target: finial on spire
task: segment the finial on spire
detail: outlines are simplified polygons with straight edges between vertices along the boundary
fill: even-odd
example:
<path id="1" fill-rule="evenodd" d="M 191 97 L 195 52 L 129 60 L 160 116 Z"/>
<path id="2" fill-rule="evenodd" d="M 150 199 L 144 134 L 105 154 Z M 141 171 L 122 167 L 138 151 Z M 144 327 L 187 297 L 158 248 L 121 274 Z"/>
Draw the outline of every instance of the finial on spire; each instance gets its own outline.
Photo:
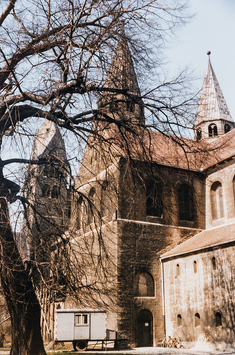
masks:
<path id="1" fill-rule="evenodd" d="M 211 53 L 211 51 L 208 51 L 207 54 L 209 57 Z"/>

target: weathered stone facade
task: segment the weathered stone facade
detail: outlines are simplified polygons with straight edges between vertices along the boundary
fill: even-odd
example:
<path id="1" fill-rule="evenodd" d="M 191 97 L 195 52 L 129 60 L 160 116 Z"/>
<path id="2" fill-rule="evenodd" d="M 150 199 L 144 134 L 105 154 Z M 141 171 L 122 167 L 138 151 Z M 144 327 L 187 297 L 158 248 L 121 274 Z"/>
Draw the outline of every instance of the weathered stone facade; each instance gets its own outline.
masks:
<path id="1" fill-rule="evenodd" d="M 71 204 L 71 217 L 66 236 L 73 247 L 74 256 L 83 265 L 84 274 L 80 279 L 84 287 L 77 302 L 69 295 L 60 308 L 90 307 L 106 309 L 108 313 L 108 327 L 117 330 L 118 336 L 126 340 L 132 346 L 155 346 L 165 336 L 179 336 L 185 341 L 194 342 L 202 333 L 215 339 L 230 341 L 231 337 L 226 330 L 227 323 L 232 334 L 232 323 L 225 311 L 230 296 L 223 275 L 228 275 L 228 283 L 232 285 L 234 276 L 233 245 L 233 229 L 230 230 L 230 239 L 225 239 L 226 247 L 222 247 L 223 241 L 221 229 L 216 230 L 217 240 L 213 239 L 213 233 L 205 236 L 209 227 L 219 228 L 234 219 L 234 154 L 235 130 L 228 131 L 234 126 L 209 60 L 207 72 L 195 125 L 197 140 L 183 139 L 177 141 L 174 137 L 149 130 L 144 127 L 144 113 L 139 89 L 128 46 L 122 39 L 117 47 L 105 85 L 106 88 L 125 90 L 134 95 L 133 102 L 128 101 L 127 96 L 121 94 L 115 95 L 106 91 L 98 102 L 99 109 L 114 118 L 138 126 L 136 135 L 121 132 L 110 124 L 94 124 L 95 135 L 90 134 L 73 188 L 74 193 Z M 34 186 L 39 169 L 29 184 Z M 62 225 L 62 217 L 59 213 L 57 217 Z M 203 118 L 199 113 L 203 105 Z M 213 269 L 213 257 L 217 267 Z M 193 242 L 198 235 L 199 240 Z M 202 244 L 208 238 L 208 243 Z M 90 287 L 94 292 L 89 293 Z M 224 126 L 229 123 L 230 128 Z"/>
<path id="2" fill-rule="evenodd" d="M 233 343 L 235 339 L 234 328 L 235 324 L 234 319 L 235 285 L 234 281 L 235 273 L 234 246 L 234 241 L 221 245 L 208 247 L 200 251 L 191 250 L 186 253 L 169 258 L 163 258 L 164 298 L 164 302 L 166 325 L 166 335 L 173 337 L 180 337 L 182 341 L 193 342 L 199 339 L 214 343 Z"/>

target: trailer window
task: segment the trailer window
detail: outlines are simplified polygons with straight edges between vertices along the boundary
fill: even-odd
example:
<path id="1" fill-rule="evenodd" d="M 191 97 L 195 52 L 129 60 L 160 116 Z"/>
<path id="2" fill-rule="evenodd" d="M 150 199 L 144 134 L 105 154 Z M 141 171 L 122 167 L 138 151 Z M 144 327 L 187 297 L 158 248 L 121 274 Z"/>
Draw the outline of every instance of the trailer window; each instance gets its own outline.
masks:
<path id="1" fill-rule="evenodd" d="M 88 314 L 76 314 L 75 317 L 75 326 L 80 325 L 88 325 Z"/>

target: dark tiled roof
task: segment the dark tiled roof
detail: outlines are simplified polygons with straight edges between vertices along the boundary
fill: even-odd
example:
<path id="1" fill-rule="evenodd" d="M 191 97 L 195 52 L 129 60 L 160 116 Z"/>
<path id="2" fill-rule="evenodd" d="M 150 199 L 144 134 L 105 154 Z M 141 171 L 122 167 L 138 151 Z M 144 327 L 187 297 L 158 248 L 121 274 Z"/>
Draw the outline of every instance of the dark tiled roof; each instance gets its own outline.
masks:
<path id="1" fill-rule="evenodd" d="M 184 242 L 168 252 L 164 253 L 161 257 L 163 259 L 167 259 L 176 256 L 178 256 L 206 249 L 214 246 L 218 246 L 226 243 L 235 242 L 235 223 L 220 226 L 207 230 L 201 232 L 195 235 L 195 236 Z"/>

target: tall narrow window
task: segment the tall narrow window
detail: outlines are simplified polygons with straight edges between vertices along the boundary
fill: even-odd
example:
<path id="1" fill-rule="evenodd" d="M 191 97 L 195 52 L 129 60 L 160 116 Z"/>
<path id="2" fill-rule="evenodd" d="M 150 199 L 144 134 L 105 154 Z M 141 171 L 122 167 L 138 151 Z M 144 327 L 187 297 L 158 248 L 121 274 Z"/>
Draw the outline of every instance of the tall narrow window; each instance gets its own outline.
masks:
<path id="1" fill-rule="evenodd" d="M 184 184 L 182 185 L 181 185 L 178 191 L 179 214 L 179 219 L 182 220 L 189 221 L 193 221 L 194 219 L 194 206 L 192 189 L 189 185 L 185 184 Z"/>
<path id="2" fill-rule="evenodd" d="M 177 324 L 178 328 L 180 326 L 182 326 L 182 317 L 179 313 L 177 316 Z"/>
<path id="3" fill-rule="evenodd" d="M 217 126 L 213 123 L 209 125 L 208 130 L 209 137 L 213 137 L 218 136 L 218 133 Z"/>
<path id="4" fill-rule="evenodd" d="M 196 313 L 195 316 L 195 327 L 201 326 L 200 325 L 201 321 L 200 323 L 200 317 L 199 313 Z"/>
<path id="5" fill-rule="evenodd" d="M 180 274 L 180 267 L 178 263 L 176 266 L 176 276 L 177 278 Z"/>
<path id="6" fill-rule="evenodd" d="M 194 271 L 194 273 L 197 273 L 197 261 L 194 261 L 193 265 Z"/>
<path id="7" fill-rule="evenodd" d="M 163 216 L 163 212 L 162 191 L 162 184 L 160 180 L 156 180 L 152 179 L 146 182 L 146 212 L 148 216 L 152 216 L 161 217 Z"/>
<path id="8" fill-rule="evenodd" d="M 211 187 L 211 205 L 212 219 L 214 220 L 219 219 L 224 217 L 224 208 L 223 195 L 223 191 L 221 183 L 217 181 L 216 183 L 215 181 Z"/>
<path id="9" fill-rule="evenodd" d="M 212 257 L 211 261 L 212 263 L 212 270 L 216 270 L 216 261 L 215 257 Z"/>
<path id="10" fill-rule="evenodd" d="M 215 321 L 216 327 L 223 325 L 222 324 L 222 320 L 221 313 L 220 312 L 216 312 L 215 315 Z"/>

